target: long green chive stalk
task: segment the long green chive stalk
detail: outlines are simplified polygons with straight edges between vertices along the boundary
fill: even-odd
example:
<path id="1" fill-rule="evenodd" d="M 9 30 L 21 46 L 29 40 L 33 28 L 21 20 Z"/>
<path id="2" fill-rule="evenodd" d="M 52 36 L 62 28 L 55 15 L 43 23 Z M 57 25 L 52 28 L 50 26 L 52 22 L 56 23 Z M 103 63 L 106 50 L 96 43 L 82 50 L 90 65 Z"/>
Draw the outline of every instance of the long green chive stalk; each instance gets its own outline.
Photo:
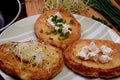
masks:
<path id="1" fill-rule="evenodd" d="M 109 20 L 118 31 L 120 31 L 120 10 L 114 6 L 110 0 L 85 0 L 89 6 L 93 7 L 94 9 L 100 12 L 103 16 Z M 88 1 L 89 1 L 89 2 L 88 3 Z"/>

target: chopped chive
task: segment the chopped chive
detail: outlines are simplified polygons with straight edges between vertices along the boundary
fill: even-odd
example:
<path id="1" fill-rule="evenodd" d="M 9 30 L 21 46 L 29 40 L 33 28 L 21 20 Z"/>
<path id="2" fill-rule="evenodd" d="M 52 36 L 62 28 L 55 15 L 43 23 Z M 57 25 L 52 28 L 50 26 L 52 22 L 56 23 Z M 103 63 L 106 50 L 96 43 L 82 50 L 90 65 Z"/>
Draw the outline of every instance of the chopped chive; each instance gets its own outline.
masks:
<path id="1" fill-rule="evenodd" d="M 60 33 L 62 33 L 62 28 L 59 28 L 58 31 Z"/>
<path id="2" fill-rule="evenodd" d="M 50 37 L 49 40 L 53 40 L 54 39 Z"/>
<path id="3" fill-rule="evenodd" d="M 58 37 L 58 40 L 62 40 L 61 37 Z"/>
<path id="4" fill-rule="evenodd" d="M 59 37 L 57 38 L 60 40 L 64 40 L 68 38 L 69 36 L 69 32 L 65 32 L 67 33 L 61 33 Z"/>
<path id="5" fill-rule="evenodd" d="M 57 25 L 57 21 L 51 21 L 56 25 Z"/>
<path id="6" fill-rule="evenodd" d="M 56 24 L 56 26 L 60 27 L 64 27 L 63 26 L 62 24 Z"/>
<path id="7" fill-rule="evenodd" d="M 46 30 L 46 35 L 50 35 L 52 33 L 47 31 Z"/>
<path id="8" fill-rule="evenodd" d="M 55 29 L 51 29 L 51 33 L 53 33 L 57 31 Z"/>
<path id="9" fill-rule="evenodd" d="M 68 36 L 69 34 L 69 32 L 67 32 L 66 31 L 65 36 Z"/>
<path id="10" fill-rule="evenodd" d="M 64 36 L 64 33 L 62 33 L 61 32 L 60 37 Z"/>
<path id="11" fill-rule="evenodd" d="M 61 18 L 56 20 L 58 21 L 56 22 L 63 22 L 63 19 Z"/>
<path id="12" fill-rule="evenodd" d="M 55 35 L 58 33 L 56 32 L 52 33 Z"/>
<path id="13" fill-rule="evenodd" d="M 56 21 L 57 17 L 56 15 L 52 17 L 52 20 L 53 22 Z"/>
<path id="14" fill-rule="evenodd" d="M 66 22 L 66 20 L 63 20 L 64 25 Z"/>
<path id="15" fill-rule="evenodd" d="M 64 35 L 63 40 L 68 39 L 69 36 L 65 36 Z"/>
<path id="16" fill-rule="evenodd" d="M 74 24 L 74 21 L 72 19 L 68 22 L 71 24 Z"/>
<path id="17" fill-rule="evenodd" d="M 68 30 L 72 31 L 71 27 L 70 29 L 69 27 Z"/>
<path id="18" fill-rule="evenodd" d="M 43 29 L 42 30 L 41 28 L 40 33 L 43 33 Z"/>
<path id="19" fill-rule="evenodd" d="M 50 17 L 46 16 L 46 20 L 47 19 Z"/>
<path id="20" fill-rule="evenodd" d="M 55 29 L 51 29 L 51 34 L 52 32 L 55 36 L 57 33 L 57 31 Z"/>
<path id="21" fill-rule="evenodd" d="M 58 40 L 64 40 L 68 38 L 70 36 L 61 36 L 63 37 L 58 37 Z"/>

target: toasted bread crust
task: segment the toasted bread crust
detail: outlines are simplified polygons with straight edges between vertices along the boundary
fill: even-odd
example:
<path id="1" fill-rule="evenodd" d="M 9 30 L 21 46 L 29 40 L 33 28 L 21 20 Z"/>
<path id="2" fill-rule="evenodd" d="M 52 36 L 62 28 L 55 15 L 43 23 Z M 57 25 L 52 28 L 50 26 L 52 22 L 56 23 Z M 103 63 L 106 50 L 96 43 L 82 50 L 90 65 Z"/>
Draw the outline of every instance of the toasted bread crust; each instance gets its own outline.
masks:
<path id="1" fill-rule="evenodd" d="M 62 49 L 65 49 L 68 45 L 72 43 L 78 39 L 79 39 L 79 38 L 81 34 L 81 30 L 79 22 L 73 17 L 73 15 L 64 10 L 60 9 L 53 9 L 55 10 L 50 10 L 43 13 L 37 20 L 35 24 L 34 31 L 35 29 L 35 33 L 38 39 L 49 43 L 52 45 L 53 45 Z M 50 32 L 50 28 L 46 25 L 48 24 L 46 20 L 46 17 L 53 15 L 55 15 L 58 11 L 62 16 L 64 21 L 65 19 L 67 24 L 68 24 L 68 26 L 69 24 L 72 30 L 72 34 L 70 34 L 69 38 L 64 40 L 59 40 L 58 37 L 60 35 L 53 35 L 55 34 L 51 35 L 47 35 L 45 32 L 47 31 Z M 72 20 L 74 21 L 74 24 L 70 24 L 69 21 Z M 43 30 L 43 33 L 40 32 L 40 30 Z M 50 38 L 53 38 L 53 40 L 48 39 Z"/>
<path id="2" fill-rule="evenodd" d="M 89 40 L 85 39 L 80 39 L 82 40 L 77 41 L 67 48 L 64 54 L 64 57 L 66 65 L 72 70 L 77 73 L 83 76 L 90 77 L 96 77 L 107 78 L 111 78 L 115 77 L 120 76 L 120 62 L 119 64 L 120 60 L 120 48 L 119 50 L 120 45 L 119 43 L 115 43 L 111 41 L 106 40 L 102 40 L 88 39 Z M 77 54 L 79 49 L 84 46 L 87 45 L 89 45 L 91 41 L 94 41 L 96 43 L 97 47 L 100 47 L 101 45 L 105 45 L 111 48 L 112 48 L 113 52 L 111 58 L 112 56 L 112 60 L 109 62 L 104 64 L 99 62 L 96 62 L 88 60 L 83 60 L 77 56 L 75 55 Z"/>
<path id="3" fill-rule="evenodd" d="M 19 79 L 26 80 L 47 80 L 52 78 L 58 74 L 62 69 L 64 65 L 63 59 L 62 52 L 61 50 L 50 45 L 45 44 L 47 45 L 47 47 L 51 48 L 51 50 L 55 51 L 58 53 L 54 54 L 58 56 L 57 59 L 55 57 L 55 61 L 57 62 L 53 63 L 48 63 L 50 64 L 49 69 L 48 71 L 48 66 L 45 66 L 44 64 L 44 68 L 41 68 L 36 66 L 30 67 L 32 66 L 25 66 L 29 64 L 25 62 L 21 62 L 21 60 L 17 57 L 13 55 L 14 54 L 8 52 L 8 50 L 6 53 L 7 47 L 7 45 L 6 44 L 2 44 L 1 46 L 0 44 L 0 69 L 2 70 L 6 73 L 14 77 L 21 78 Z"/>

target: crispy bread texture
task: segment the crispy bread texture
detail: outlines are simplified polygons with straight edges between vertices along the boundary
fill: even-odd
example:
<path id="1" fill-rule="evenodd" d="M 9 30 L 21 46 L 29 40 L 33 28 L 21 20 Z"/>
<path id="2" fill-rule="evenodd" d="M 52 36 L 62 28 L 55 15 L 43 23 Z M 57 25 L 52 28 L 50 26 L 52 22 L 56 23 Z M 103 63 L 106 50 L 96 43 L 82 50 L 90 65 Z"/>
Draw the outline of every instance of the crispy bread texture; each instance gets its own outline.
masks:
<path id="1" fill-rule="evenodd" d="M 74 72 L 86 77 L 96 77 L 107 78 L 111 78 L 115 77 L 120 76 L 120 44 L 118 43 L 114 43 L 113 41 L 103 40 L 87 39 L 81 39 L 77 41 L 67 48 L 64 54 L 65 63 L 70 69 L 74 71 Z M 111 57 L 112 57 L 112 60 L 107 63 L 104 64 L 97 61 L 97 62 L 92 61 L 88 60 L 84 60 L 80 58 L 77 56 L 76 55 L 83 46 L 88 45 L 89 45 L 91 41 L 94 41 L 96 43 L 97 47 L 100 47 L 101 45 L 105 45 L 109 47 L 113 50 Z"/>
<path id="2" fill-rule="evenodd" d="M 0 69 L 4 71 L 6 73 L 14 77 L 20 78 L 22 80 L 48 80 L 52 78 L 58 74 L 62 69 L 64 65 L 63 59 L 62 52 L 61 50 L 48 44 L 44 44 L 39 42 L 34 42 L 38 44 L 38 48 L 40 45 L 42 49 L 44 45 L 44 51 L 42 52 L 37 54 L 41 54 L 45 56 L 41 63 L 39 64 L 33 64 L 31 60 L 32 60 L 31 58 L 30 62 L 28 62 L 25 60 L 24 62 L 24 59 L 20 58 L 18 57 L 20 56 L 14 55 L 19 53 L 16 53 L 10 51 L 12 50 L 8 50 L 8 44 L 5 43 L 0 45 Z M 24 43 L 22 42 L 18 43 L 19 42 L 14 42 L 17 44 Z M 24 42 L 25 43 L 31 43 L 35 44 L 34 43 L 30 41 L 31 42 Z M 12 46 L 11 49 L 17 46 L 13 45 L 15 46 L 10 45 Z M 26 53 L 27 51 L 24 53 L 28 54 L 30 53 Z M 28 50 L 30 50 L 29 48 Z M 40 59 L 39 57 L 38 59 Z M 45 52 L 46 51 L 48 52 Z M 34 60 L 33 61 L 34 63 Z"/>
<path id="3" fill-rule="evenodd" d="M 73 15 L 64 10 L 60 9 L 53 9 L 55 10 L 50 10 L 45 12 L 41 15 L 40 16 L 37 20 L 35 24 L 34 31 L 35 29 L 35 33 L 38 39 L 49 43 L 52 45 L 53 45 L 62 49 L 64 49 L 70 44 L 79 39 L 81 34 L 81 30 L 80 26 L 81 27 L 79 23 L 74 17 Z M 59 40 L 58 38 L 60 34 L 55 35 L 53 34 L 47 35 L 46 32 L 50 32 L 51 30 L 48 25 L 48 23 L 46 19 L 48 17 L 55 15 L 58 11 L 61 15 L 64 21 L 65 19 L 66 23 L 66 24 L 70 26 L 72 30 L 72 32 L 68 38 L 64 40 Z M 75 22 L 72 24 L 70 24 L 70 20 L 72 20 Z M 39 31 L 43 30 L 42 31 L 42 32 Z"/>

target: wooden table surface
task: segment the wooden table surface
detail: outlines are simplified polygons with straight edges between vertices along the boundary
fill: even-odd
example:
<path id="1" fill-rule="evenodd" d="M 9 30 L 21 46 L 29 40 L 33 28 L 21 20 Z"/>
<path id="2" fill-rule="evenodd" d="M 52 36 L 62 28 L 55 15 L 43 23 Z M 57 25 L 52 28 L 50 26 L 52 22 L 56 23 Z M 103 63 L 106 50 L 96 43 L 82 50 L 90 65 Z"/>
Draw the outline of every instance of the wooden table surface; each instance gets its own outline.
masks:
<path id="1" fill-rule="evenodd" d="M 32 15 L 41 14 L 41 10 L 44 7 L 44 0 L 25 0 L 26 13 L 27 13 L 27 16 L 32 16 Z M 79 14 L 87 17 L 92 17 L 92 16 L 95 16 L 95 17 L 100 18 L 106 20 L 109 24 L 112 25 L 112 28 L 120 36 L 120 32 L 117 31 L 116 28 L 114 27 L 115 26 L 110 23 L 107 19 L 104 18 L 102 15 L 90 7 L 90 6 L 88 10 L 87 13 L 84 14 Z M 120 0 L 111 0 L 115 6 L 120 9 Z M 115 1 L 117 1 L 115 2 Z M 116 2 L 117 2 L 117 3 Z"/>

